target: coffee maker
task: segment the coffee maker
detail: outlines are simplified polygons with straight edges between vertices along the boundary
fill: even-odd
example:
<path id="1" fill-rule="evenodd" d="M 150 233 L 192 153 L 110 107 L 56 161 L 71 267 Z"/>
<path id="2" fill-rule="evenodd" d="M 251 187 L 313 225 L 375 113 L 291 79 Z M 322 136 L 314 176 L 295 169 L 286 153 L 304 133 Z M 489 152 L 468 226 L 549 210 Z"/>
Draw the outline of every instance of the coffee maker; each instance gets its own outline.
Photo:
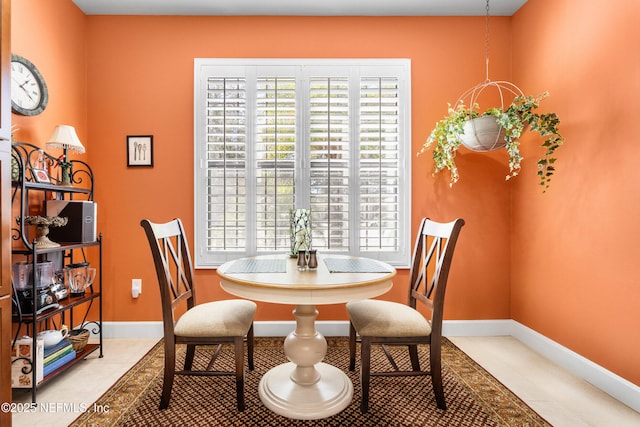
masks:
<path id="1" fill-rule="evenodd" d="M 14 314 L 40 313 L 49 309 L 58 307 L 58 299 L 51 288 L 54 280 L 53 272 L 54 270 L 52 261 L 36 262 L 35 281 L 35 287 L 34 283 L 33 264 L 29 262 L 18 262 L 14 263 L 12 268 L 13 276 L 12 280 L 15 298 Z"/>

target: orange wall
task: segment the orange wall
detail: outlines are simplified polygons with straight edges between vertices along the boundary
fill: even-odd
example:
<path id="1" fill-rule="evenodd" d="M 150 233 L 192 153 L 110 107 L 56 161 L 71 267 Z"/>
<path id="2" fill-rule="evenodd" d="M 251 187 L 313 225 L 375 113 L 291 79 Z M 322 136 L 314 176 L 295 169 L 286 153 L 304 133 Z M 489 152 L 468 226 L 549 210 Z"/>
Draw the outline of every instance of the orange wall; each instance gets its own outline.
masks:
<path id="1" fill-rule="evenodd" d="M 544 105 L 560 115 L 567 144 L 558 151 L 558 172 L 548 193 L 543 196 L 535 189 L 533 176 L 523 176 L 514 182 L 511 289 L 513 318 L 634 383 L 640 385 L 638 326 L 640 322 L 640 280 L 638 276 L 638 237 L 640 233 L 640 149 L 635 147 L 638 137 L 636 131 L 640 108 L 636 98 L 640 93 L 640 56 L 638 52 L 640 4 L 637 0 L 619 0 L 614 7 L 606 2 L 588 2 L 577 0 L 529 0 L 513 19 L 513 77 L 528 91 L 550 90 L 551 96 Z M 532 157 L 523 167 L 533 167 L 534 150 L 529 148 L 524 152 Z"/>
<path id="2" fill-rule="evenodd" d="M 193 230 L 193 57 L 407 57 L 412 59 L 413 87 L 413 141 L 416 152 L 425 139 L 433 123 L 446 112 L 446 103 L 455 101 L 460 92 L 483 77 L 483 20 L 472 18 L 413 18 L 155 17 L 111 17 L 88 18 L 88 104 L 91 141 L 90 154 L 98 177 L 109 177 L 98 181 L 97 198 L 101 204 L 99 220 L 107 242 L 112 242 L 107 252 L 109 286 L 113 285 L 112 299 L 118 303 L 107 306 L 107 316 L 119 320 L 160 319 L 150 257 L 139 222 L 144 216 L 159 222 L 178 216 L 184 219 L 188 230 Z M 431 164 L 427 156 L 414 159 L 414 186 L 413 215 L 415 226 L 425 214 L 444 221 L 462 215 L 467 221 L 447 313 L 451 318 L 505 318 L 509 316 L 508 267 L 499 260 L 508 258 L 508 187 L 502 184 L 502 170 L 497 162 L 482 158 L 482 163 L 473 166 L 463 184 L 451 192 L 443 179 L 431 178 Z M 127 134 L 154 134 L 155 154 L 154 169 L 127 169 L 124 145 Z M 214 271 L 199 271 L 200 294 L 207 299 L 222 296 Z M 291 306 L 260 305 L 257 319 L 291 319 Z M 134 301 L 128 296 L 132 277 L 142 277 L 144 291 L 141 299 Z M 320 319 L 346 319 L 344 306 L 320 309 Z M 505 59 L 496 62 L 496 72 L 509 70 L 508 43 L 496 43 L 495 52 L 503 52 Z M 482 181 L 499 180 L 501 187 L 481 197 L 475 196 Z M 406 271 L 401 276 L 389 297 L 399 300 L 405 299 Z M 509 36 L 509 19 L 496 19 L 495 33 Z M 458 55 L 445 57 L 447 49 L 456 49 Z M 460 71 L 453 70 L 450 65 L 458 63 Z M 471 156 L 460 156 L 463 163 Z"/>

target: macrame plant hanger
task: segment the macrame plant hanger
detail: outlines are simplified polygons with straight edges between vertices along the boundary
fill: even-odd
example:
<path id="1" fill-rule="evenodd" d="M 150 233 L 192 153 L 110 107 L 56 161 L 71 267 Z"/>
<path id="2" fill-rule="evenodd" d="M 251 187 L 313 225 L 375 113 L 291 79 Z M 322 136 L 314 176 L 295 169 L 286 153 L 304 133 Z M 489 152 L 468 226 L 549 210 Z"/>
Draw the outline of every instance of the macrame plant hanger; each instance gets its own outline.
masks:
<path id="1" fill-rule="evenodd" d="M 520 96 L 524 96 L 523 92 L 513 83 L 506 81 L 492 81 L 489 77 L 489 25 L 490 9 L 489 0 L 486 0 L 485 39 L 485 80 L 464 92 L 455 104 L 456 106 L 461 104 L 466 105 L 470 112 L 477 108 L 479 96 L 487 89 L 492 88 L 496 89 L 499 95 L 500 101 L 500 110 L 504 112 L 505 106 L 505 95 L 513 94 L 513 98 Z M 462 143 L 467 147 L 475 151 L 489 151 L 498 149 L 505 146 L 504 133 L 498 124 L 497 131 L 493 143 L 481 145 L 477 143 L 469 144 L 465 141 Z M 477 141 L 486 140 L 489 135 L 488 132 L 478 120 L 472 120 L 465 127 L 465 135 L 470 130 Z M 495 128 L 494 121 L 490 117 L 486 117 L 491 126 Z M 490 132 L 491 138 L 493 138 L 493 132 Z"/>

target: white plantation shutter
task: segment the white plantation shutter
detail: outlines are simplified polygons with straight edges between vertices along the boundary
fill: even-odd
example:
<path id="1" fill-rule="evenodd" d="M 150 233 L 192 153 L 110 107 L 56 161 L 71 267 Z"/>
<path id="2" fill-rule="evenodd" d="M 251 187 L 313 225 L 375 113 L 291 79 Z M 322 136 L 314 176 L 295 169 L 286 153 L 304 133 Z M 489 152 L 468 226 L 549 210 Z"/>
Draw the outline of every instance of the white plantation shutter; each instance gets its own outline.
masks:
<path id="1" fill-rule="evenodd" d="M 206 115 L 206 169 L 207 181 L 206 192 L 207 196 L 206 211 L 206 250 L 244 250 L 246 239 L 245 215 L 246 197 L 246 152 L 247 148 L 246 133 L 246 86 L 244 78 L 209 78 L 207 82 Z"/>
<path id="2" fill-rule="evenodd" d="M 296 82 L 294 78 L 257 78 L 255 113 L 256 117 L 255 134 L 256 174 L 255 182 L 256 194 L 256 252 L 288 250 L 290 246 L 289 234 L 290 210 L 294 205 L 295 173 L 295 154 L 297 145 L 296 124 Z"/>
<path id="3" fill-rule="evenodd" d="M 312 246 L 322 253 L 344 253 L 382 259 L 399 267 L 408 266 L 411 248 L 410 223 L 410 65 L 408 60 L 269 60 L 195 59 L 195 124 L 195 258 L 198 269 L 214 267 L 227 260 L 242 256 L 289 252 L 289 212 L 295 208 L 311 208 Z"/>
<path id="4" fill-rule="evenodd" d="M 400 143 L 398 78 L 361 78 L 360 93 L 360 162 L 360 208 L 359 229 L 361 230 L 359 242 L 362 251 L 389 251 L 397 247 L 400 241 L 400 231 L 399 227 L 400 213 L 399 187 L 400 181 L 399 145 Z"/>
<path id="5" fill-rule="evenodd" d="M 318 250 L 326 249 L 338 251 L 349 251 L 349 208 L 350 188 L 349 184 L 350 154 L 349 78 L 322 78 L 312 77 L 309 83 L 309 142 L 310 203 L 312 223 L 312 244 Z"/>

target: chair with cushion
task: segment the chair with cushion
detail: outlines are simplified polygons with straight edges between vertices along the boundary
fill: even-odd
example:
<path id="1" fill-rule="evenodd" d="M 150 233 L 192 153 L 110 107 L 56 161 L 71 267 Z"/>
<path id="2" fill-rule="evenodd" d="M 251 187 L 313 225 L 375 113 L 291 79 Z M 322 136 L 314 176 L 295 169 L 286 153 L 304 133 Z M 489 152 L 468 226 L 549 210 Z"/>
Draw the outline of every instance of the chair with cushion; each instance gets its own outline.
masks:
<path id="1" fill-rule="evenodd" d="M 442 381 L 441 358 L 442 324 L 445 292 L 452 259 L 459 233 L 464 221 L 460 219 L 447 223 L 438 223 L 425 218 L 421 223 L 413 254 L 410 274 L 408 304 L 371 299 L 351 302 L 346 305 L 350 320 L 350 332 L 349 341 L 350 359 L 349 368 L 352 372 L 355 368 L 356 342 L 360 341 L 361 385 L 361 412 L 368 412 L 369 403 L 370 377 L 378 375 L 391 376 L 404 376 L 431 375 L 432 383 L 438 408 L 445 410 L 446 405 Z M 380 344 L 393 369 L 371 372 L 371 352 L 373 344 Z M 411 369 L 399 369 L 389 346 L 407 346 Z M 421 371 L 417 346 L 422 344 L 429 344 L 430 371 Z"/>
<path id="2" fill-rule="evenodd" d="M 174 377 L 176 375 L 218 376 L 222 375 L 235 376 L 237 409 L 242 412 L 245 408 L 244 397 L 244 341 L 247 341 L 248 369 L 253 370 L 253 319 L 256 309 L 256 303 L 239 299 L 220 300 L 196 305 L 192 263 L 187 240 L 181 220 L 176 219 L 166 223 L 153 223 L 143 218 L 141 225 L 144 229 L 150 245 L 160 288 L 164 330 L 165 363 L 162 395 L 160 403 L 160 409 L 168 408 Z M 221 351 L 223 345 L 233 345 L 235 354 L 235 370 L 221 371 L 213 369 L 214 362 Z M 196 346 L 217 346 L 211 360 L 205 370 L 192 370 Z M 176 371 L 176 344 L 187 344 L 183 371 Z"/>

